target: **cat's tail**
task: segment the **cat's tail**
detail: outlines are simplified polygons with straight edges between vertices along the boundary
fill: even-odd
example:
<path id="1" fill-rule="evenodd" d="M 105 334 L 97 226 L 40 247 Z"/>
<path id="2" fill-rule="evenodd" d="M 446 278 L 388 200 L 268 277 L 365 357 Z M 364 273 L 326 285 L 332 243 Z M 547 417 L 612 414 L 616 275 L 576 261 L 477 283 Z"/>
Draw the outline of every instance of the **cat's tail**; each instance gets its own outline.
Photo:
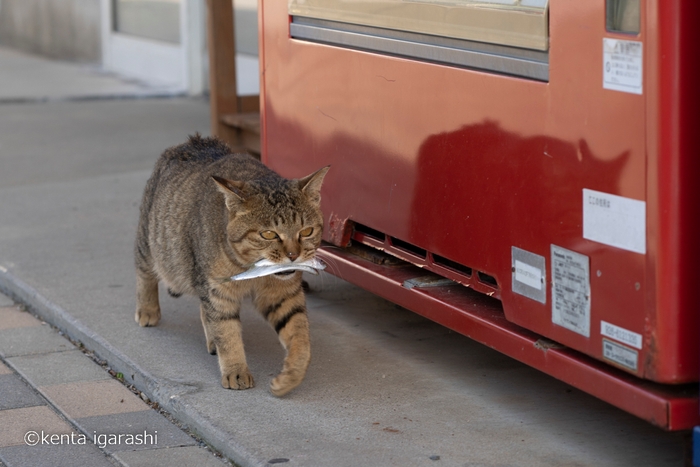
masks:
<path id="1" fill-rule="evenodd" d="M 168 287 L 167 291 L 170 296 L 174 298 L 179 298 L 184 294 L 176 292 L 169 288 Z"/>

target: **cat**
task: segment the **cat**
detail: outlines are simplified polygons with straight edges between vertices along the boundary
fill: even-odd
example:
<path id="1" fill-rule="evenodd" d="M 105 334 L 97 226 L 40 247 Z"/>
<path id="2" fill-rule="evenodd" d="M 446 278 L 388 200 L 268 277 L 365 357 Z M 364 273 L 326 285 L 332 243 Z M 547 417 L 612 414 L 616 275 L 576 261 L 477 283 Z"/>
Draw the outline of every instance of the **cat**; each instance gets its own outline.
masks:
<path id="1" fill-rule="evenodd" d="M 223 388 L 245 389 L 254 387 L 254 379 L 247 365 L 241 334 L 240 310 L 242 299 L 252 296 L 255 307 L 275 330 L 286 352 L 282 371 L 271 381 L 270 390 L 276 396 L 283 396 L 302 382 L 310 361 L 309 327 L 301 272 L 294 271 L 234 282 L 225 279 L 242 272 L 262 258 L 278 263 L 307 260 L 313 257 L 321 242 L 323 219 L 320 207 L 322 182 L 329 168 L 325 167 L 301 179 L 284 179 L 250 155 L 235 153 L 222 141 L 214 137 L 205 138 L 195 133 L 186 143 L 169 148 L 161 155 L 145 188 L 141 206 L 135 245 L 137 288 L 136 322 L 141 326 L 156 326 L 161 316 L 158 295 L 158 282 L 163 281 L 171 295 L 191 294 L 200 298 L 200 312 L 208 353 L 217 354 Z"/>

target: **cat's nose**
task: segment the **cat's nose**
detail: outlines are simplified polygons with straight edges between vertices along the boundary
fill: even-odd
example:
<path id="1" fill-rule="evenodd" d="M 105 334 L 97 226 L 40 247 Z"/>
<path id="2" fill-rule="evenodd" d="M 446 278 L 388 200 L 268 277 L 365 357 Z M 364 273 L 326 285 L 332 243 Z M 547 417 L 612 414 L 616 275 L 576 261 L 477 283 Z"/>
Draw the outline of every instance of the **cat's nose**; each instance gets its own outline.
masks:
<path id="1" fill-rule="evenodd" d="M 291 261 L 295 261 L 299 256 L 299 254 L 291 251 L 287 253 L 287 257 L 290 258 Z"/>

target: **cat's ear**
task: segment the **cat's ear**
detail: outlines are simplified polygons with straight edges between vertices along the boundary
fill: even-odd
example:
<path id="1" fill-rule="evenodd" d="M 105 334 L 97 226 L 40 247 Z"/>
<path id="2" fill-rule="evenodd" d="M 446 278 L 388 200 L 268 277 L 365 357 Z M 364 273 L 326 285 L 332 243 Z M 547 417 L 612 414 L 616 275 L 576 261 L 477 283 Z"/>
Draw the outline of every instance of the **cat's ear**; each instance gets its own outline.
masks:
<path id="1" fill-rule="evenodd" d="M 320 204 L 321 197 L 320 193 L 323 180 L 330 167 L 331 166 L 326 166 L 311 174 L 303 178 L 297 180 L 300 189 L 312 203 Z"/>
<path id="2" fill-rule="evenodd" d="M 237 210 L 246 200 L 248 197 L 245 192 L 245 182 L 235 181 L 212 175 L 212 178 L 216 183 L 218 191 L 224 194 L 227 208 L 231 211 Z"/>

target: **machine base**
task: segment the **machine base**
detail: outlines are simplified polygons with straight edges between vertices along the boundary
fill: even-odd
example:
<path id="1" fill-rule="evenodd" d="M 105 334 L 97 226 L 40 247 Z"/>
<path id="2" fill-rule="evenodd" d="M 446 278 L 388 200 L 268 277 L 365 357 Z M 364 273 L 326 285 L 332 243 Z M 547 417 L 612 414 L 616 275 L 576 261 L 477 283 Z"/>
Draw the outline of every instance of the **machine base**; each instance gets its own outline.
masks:
<path id="1" fill-rule="evenodd" d="M 500 301 L 455 283 L 446 283 L 436 275 L 409 263 L 397 260 L 386 262 L 373 260 L 371 253 L 360 256 L 351 250 L 325 244 L 317 253 L 328 265 L 326 271 L 505 354 L 666 430 L 686 430 L 700 424 L 699 392 L 697 383 L 676 386 L 660 384 L 640 379 L 518 326 L 506 320 Z"/>

